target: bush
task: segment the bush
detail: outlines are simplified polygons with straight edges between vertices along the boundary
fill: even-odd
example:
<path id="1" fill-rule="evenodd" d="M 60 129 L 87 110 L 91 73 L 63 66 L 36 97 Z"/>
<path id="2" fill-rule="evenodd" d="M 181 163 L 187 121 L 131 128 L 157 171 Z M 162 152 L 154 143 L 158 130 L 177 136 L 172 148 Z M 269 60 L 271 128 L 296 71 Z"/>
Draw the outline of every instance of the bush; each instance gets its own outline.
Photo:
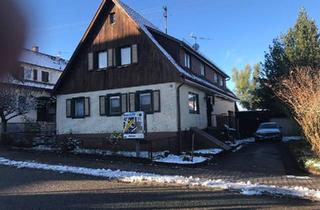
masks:
<path id="1" fill-rule="evenodd" d="M 291 112 L 293 117 L 302 129 L 304 135 L 311 145 L 314 152 L 319 156 L 320 154 L 320 69 L 307 68 L 306 67 L 302 68 L 296 68 L 291 71 L 290 75 L 284 77 L 279 80 L 277 85 L 271 87 L 273 90 L 276 96 L 280 98 L 288 107 Z"/>
<path id="2" fill-rule="evenodd" d="M 65 140 L 60 142 L 59 145 L 60 151 L 64 153 L 72 151 L 81 146 L 81 141 L 77 139 L 72 138 L 74 137 L 69 137 Z"/>

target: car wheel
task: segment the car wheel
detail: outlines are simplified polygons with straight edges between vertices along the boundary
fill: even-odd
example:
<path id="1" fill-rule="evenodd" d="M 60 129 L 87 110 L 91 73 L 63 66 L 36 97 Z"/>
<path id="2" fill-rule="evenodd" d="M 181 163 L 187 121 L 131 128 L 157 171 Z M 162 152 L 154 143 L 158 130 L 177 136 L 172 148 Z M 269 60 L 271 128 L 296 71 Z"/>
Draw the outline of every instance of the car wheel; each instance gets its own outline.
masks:
<path id="1" fill-rule="evenodd" d="M 258 143 L 259 141 L 256 137 L 255 139 L 255 143 Z"/>

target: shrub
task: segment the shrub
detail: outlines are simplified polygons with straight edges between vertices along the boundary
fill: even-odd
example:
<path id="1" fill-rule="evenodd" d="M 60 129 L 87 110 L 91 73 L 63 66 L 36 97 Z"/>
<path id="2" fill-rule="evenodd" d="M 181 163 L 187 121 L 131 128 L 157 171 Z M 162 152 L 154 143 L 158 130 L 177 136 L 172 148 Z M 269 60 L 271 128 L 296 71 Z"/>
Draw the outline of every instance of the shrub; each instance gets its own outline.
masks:
<path id="1" fill-rule="evenodd" d="M 293 117 L 299 125 L 303 131 L 304 135 L 311 145 L 314 152 L 320 155 L 320 69 L 315 69 L 307 67 L 297 68 L 293 69 L 289 75 L 280 79 L 277 85 L 271 87 L 273 90 L 276 96 L 280 98 L 288 107 L 291 112 Z"/>

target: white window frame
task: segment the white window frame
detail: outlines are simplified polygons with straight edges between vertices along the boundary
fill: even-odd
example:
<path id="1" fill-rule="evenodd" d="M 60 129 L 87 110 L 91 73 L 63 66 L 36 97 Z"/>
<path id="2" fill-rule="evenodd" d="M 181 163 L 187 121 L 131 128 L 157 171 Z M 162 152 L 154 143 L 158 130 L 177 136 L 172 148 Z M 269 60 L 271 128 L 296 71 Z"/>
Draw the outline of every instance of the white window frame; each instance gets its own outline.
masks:
<path id="1" fill-rule="evenodd" d="M 102 52 L 98 52 L 98 69 L 106 69 L 108 66 L 108 52 L 106 51 L 100 51 Z"/>
<path id="2" fill-rule="evenodd" d="M 191 67 L 191 58 L 190 54 L 189 54 L 185 52 L 184 55 L 184 66 L 190 69 Z"/>
<path id="3" fill-rule="evenodd" d="M 132 62 L 132 51 L 131 46 L 127 46 L 129 47 L 124 47 L 120 48 L 120 55 L 121 59 L 120 60 L 120 65 L 123 66 L 130 65 Z"/>
<path id="4" fill-rule="evenodd" d="M 201 76 L 205 76 L 206 72 L 205 74 L 205 65 L 202 63 L 200 63 L 200 72 Z"/>

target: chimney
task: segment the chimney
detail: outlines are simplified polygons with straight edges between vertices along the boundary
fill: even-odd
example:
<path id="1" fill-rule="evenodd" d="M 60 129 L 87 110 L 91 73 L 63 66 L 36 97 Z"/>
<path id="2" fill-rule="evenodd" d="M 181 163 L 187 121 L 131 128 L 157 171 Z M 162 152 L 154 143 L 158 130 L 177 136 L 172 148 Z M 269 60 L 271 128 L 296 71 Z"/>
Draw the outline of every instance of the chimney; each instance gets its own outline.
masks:
<path id="1" fill-rule="evenodd" d="M 33 46 L 32 49 L 33 52 L 39 52 L 39 47 L 37 46 Z"/>

